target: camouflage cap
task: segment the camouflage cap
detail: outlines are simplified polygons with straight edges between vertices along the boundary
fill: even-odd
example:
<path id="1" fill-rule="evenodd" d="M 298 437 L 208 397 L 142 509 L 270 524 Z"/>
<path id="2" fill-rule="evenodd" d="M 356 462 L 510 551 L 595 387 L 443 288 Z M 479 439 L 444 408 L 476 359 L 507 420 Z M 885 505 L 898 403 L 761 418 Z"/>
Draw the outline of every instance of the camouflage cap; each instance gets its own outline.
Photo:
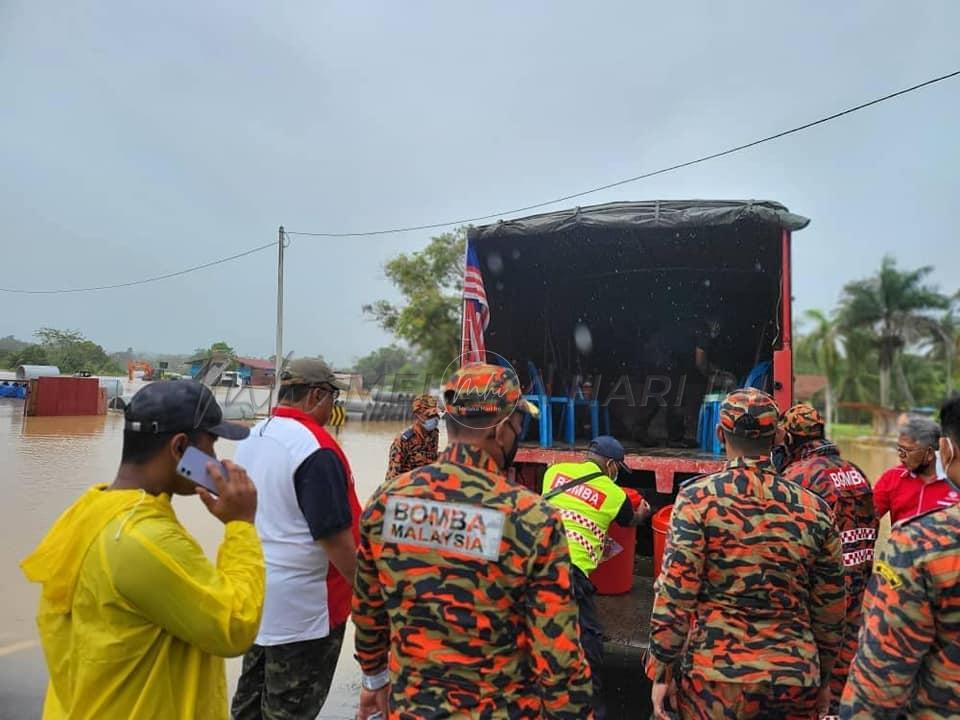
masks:
<path id="1" fill-rule="evenodd" d="M 340 390 L 347 390 L 348 386 L 337 379 L 335 374 L 324 361 L 314 358 L 300 358 L 290 362 L 281 374 L 281 385 L 305 385 L 310 386 L 329 385 Z"/>
<path id="2" fill-rule="evenodd" d="M 798 403 L 787 410 L 780 419 L 780 426 L 788 433 L 796 438 L 812 439 L 823 438 L 825 429 L 825 422 L 820 413 L 812 406 L 806 403 Z"/>
<path id="3" fill-rule="evenodd" d="M 779 415 L 778 408 L 773 398 L 765 392 L 752 388 L 735 390 L 725 398 L 720 409 L 720 424 L 727 433 L 745 438 L 772 438 L 776 432 Z"/>
<path id="4" fill-rule="evenodd" d="M 412 414 L 418 418 L 428 418 L 438 415 L 438 403 L 436 398 L 427 394 L 416 396 L 412 401 Z"/>
<path id="5" fill-rule="evenodd" d="M 485 363 L 472 363 L 463 366 L 452 374 L 443 387 L 443 402 L 444 412 L 464 418 L 492 418 L 505 417 L 516 410 L 535 417 L 540 415 L 537 407 L 522 397 L 522 391 L 518 377 L 513 369 Z"/>

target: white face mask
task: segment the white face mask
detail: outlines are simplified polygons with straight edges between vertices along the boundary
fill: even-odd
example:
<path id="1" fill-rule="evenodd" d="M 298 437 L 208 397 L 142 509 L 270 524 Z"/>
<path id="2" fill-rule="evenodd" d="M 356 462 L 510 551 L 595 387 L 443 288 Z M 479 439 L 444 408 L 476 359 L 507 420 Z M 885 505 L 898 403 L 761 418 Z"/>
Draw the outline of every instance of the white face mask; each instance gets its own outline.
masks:
<path id="1" fill-rule="evenodd" d="M 423 421 L 422 426 L 425 431 L 431 432 L 437 429 L 439 424 L 439 420 L 435 416 Z"/>
<path id="2" fill-rule="evenodd" d="M 951 473 L 951 467 L 960 455 L 955 443 L 950 438 L 942 437 L 940 441 L 940 458 L 944 474 L 955 483 L 960 484 L 960 467 Z"/>

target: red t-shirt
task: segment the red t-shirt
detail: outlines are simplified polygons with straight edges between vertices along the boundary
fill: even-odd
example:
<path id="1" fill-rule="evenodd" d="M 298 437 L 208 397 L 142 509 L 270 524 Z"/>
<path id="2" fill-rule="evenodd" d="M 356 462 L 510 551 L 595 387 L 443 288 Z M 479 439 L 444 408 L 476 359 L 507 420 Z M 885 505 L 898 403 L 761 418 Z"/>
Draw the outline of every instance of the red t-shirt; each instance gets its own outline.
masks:
<path id="1" fill-rule="evenodd" d="M 947 507 L 960 502 L 960 494 L 945 478 L 927 482 L 901 465 L 890 469 L 883 473 L 874 486 L 874 506 L 878 519 L 889 510 L 891 517 L 891 522 L 895 523 L 939 507 Z"/>

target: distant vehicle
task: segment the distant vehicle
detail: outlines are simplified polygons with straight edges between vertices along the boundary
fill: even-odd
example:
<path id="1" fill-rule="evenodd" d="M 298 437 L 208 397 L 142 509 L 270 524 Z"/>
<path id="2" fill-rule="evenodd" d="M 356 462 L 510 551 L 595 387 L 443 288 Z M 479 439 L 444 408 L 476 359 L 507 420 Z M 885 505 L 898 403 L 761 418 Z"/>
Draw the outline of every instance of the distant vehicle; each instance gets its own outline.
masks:
<path id="1" fill-rule="evenodd" d="M 140 372 L 143 380 L 149 381 L 154 379 L 154 368 L 149 362 L 143 361 L 129 361 L 127 365 L 128 375 L 128 380 L 133 381 L 137 372 Z"/>
<path id="2" fill-rule="evenodd" d="M 238 371 L 224 371 L 216 385 L 223 387 L 242 387 L 242 379 Z"/>

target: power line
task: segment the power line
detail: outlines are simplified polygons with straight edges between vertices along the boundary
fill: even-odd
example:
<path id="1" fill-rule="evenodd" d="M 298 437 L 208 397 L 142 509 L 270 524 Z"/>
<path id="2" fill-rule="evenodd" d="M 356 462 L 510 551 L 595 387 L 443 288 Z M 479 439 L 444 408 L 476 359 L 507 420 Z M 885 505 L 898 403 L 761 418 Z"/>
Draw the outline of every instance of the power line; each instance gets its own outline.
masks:
<path id="1" fill-rule="evenodd" d="M 0 292 L 22 294 L 60 294 L 90 292 L 130 287 L 169 279 L 232 261 L 267 249 L 276 248 L 276 241 L 232 255 L 177 271 L 133 281 L 108 285 L 80 288 L 32 290 L 8 288 L 0 288 Z"/>
<path id="2" fill-rule="evenodd" d="M 740 145 L 673 165 L 546 201 L 494 213 L 444 222 L 360 232 L 317 232 L 285 231 L 290 235 L 337 238 L 374 236 L 412 231 L 429 230 L 473 223 L 541 208 L 677 170 L 732 154 L 793 134 L 806 130 L 881 103 L 960 75 L 960 69 L 900 90 L 793 128 Z"/>

